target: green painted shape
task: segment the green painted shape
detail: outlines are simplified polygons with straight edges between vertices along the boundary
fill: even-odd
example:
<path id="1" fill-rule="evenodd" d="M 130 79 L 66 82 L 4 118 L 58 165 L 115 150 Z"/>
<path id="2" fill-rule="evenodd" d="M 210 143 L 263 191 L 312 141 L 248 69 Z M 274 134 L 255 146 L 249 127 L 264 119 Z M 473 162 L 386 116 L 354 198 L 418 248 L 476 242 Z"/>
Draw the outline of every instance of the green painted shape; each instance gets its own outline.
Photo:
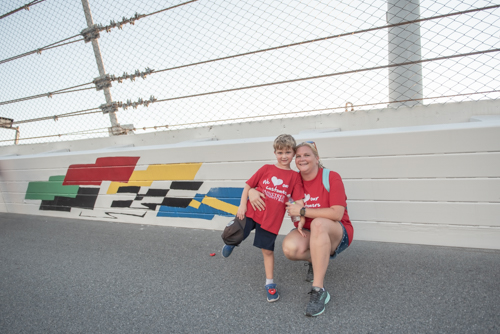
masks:
<path id="1" fill-rule="evenodd" d="M 77 195 L 79 187 L 78 185 L 74 185 L 62 186 L 65 176 L 63 175 L 57 175 L 49 177 L 49 181 L 41 181 L 29 182 L 28 187 L 26 194 L 25 199 L 46 200 L 54 200 L 55 196 L 59 196 L 66 197 L 75 198 Z"/>

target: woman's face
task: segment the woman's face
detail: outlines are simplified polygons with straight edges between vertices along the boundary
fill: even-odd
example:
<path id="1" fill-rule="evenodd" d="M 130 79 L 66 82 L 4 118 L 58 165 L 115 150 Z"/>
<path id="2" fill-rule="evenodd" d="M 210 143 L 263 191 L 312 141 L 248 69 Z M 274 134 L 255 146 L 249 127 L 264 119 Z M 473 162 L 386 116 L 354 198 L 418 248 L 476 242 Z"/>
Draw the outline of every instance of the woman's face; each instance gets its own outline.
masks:
<path id="1" fill-rule="evenodd" d="M 315 156 L 311 148 L 307 146 L 302 146 L 297 149 L 295 160 L 297 167 L 301 173 L 307 173 L 318 169 L 319 161 L 319 157 Z"/>

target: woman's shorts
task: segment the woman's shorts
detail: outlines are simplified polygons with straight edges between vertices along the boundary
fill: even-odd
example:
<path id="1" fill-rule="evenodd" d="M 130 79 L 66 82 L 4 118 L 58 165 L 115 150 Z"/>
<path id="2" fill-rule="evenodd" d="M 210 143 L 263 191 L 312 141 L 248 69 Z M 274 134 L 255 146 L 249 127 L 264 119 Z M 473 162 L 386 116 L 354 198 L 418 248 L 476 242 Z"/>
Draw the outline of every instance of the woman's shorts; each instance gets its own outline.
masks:
<path id="1" fill-rule="evenodd" d="M 330 257 L 330 259 L 334 259 L 335 257 L 346 249 L 348 248 L 349 244 L 348 236 L 346 230 L 344 226 L 341 222 L 339 222 L 342 227 L 343 232 L 343 236 L 340 243 L 337 247 L 335 251 Z M 298 228 L 293 228 L 292 231 L 297 229 Z M 306 230 L 311 231 L 308 229 L 304 228 L 304 230 Z"/>
<path id="2" fill-rule="evenodd" d="M 330 257 L 330 259 L 334 259 L 335 257 L 346 249 L 348 248 L 349 244 L 348 236 L 346 230 L 344 226 L 341 222 L 339 222 L 342 227 L 343 231 L 343 236 L 341 241 L 334 253 Z"/>
<path id="3" fill-rule="evenodd" d="M 246 223 L 244 233 L 244 239 L 247 238 L 251 231 L 255 229 L 255 234 L 254 241 L 253 245 L 258 248 L 274 251 L 275 246 L 275 242 L 277 235 L 265 230 L 261 228 L 260 224 L 254 221 L 252 218 L 246 217 Z"/>

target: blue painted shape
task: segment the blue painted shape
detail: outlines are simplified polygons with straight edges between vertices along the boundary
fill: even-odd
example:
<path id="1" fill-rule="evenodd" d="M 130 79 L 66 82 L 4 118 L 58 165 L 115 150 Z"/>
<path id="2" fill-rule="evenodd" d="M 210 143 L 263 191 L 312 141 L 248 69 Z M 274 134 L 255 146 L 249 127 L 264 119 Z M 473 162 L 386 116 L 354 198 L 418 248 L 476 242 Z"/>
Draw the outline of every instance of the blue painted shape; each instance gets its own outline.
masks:
<path id="1" fill-rule="evenodd" d="M 208 197 L 213 197 L 225 202 L 228 203 L 238 206 L 239 206 L 241 197 L 243 190 L 243 188 L 237 188 L 221 187 L 219 188 L 211 188 L 207 194 Z"/>
<path id="2" fill-rule="evenodd" d="M 201 204 L 198 209 L 193 207 L 181 208 L 177 207 L 161 206 L 157 214 L 157 217 L 165 217 L 188 218 L 194 218 L 210 220 L 214 218 L 215 215 L 226 216 L 231 217 L 233 215 L 224 211 L 218 210 L 204 204 Z"/>
<path id="3" fill-rule="evenodd" d="M 209 206 L 201 203 L 198 209 L 190 206 L 185 208 L 165 206 L 160 206 L 157 217 L 189 218 L 212 220 L 216 214 L 220 216 L 232 217 L 233 215 L 229 213 Z M 209 192 L 206 195 L 202 194 L 196 194 L 193 199 L 199 202 L 201 202 L 205 196 L 216 198 L 224 202 L 239 206 L 241 195 L 243 191 L 243 188 L 237 188 L 221 187 L 219 188 L 211 188 Z"/>

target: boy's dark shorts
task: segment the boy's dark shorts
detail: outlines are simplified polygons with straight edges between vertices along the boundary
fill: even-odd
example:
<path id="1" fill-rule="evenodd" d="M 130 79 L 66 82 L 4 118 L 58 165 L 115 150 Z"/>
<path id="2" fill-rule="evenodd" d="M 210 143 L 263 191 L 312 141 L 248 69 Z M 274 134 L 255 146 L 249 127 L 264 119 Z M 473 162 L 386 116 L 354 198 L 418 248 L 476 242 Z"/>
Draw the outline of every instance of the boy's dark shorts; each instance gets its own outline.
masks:
<path id="1" fill-rule="evenodd" d="M 252 230 L 256 229 L 255 230 L 254 246 L 258 248 L 274 251 L 275 246 L 275 242 L 277 235 L 261 228 L 260 224 L 254 221 L 252 218 L 246 217 L 246 223 L 244 233 L 244 239 L 246 239 Z"/>

